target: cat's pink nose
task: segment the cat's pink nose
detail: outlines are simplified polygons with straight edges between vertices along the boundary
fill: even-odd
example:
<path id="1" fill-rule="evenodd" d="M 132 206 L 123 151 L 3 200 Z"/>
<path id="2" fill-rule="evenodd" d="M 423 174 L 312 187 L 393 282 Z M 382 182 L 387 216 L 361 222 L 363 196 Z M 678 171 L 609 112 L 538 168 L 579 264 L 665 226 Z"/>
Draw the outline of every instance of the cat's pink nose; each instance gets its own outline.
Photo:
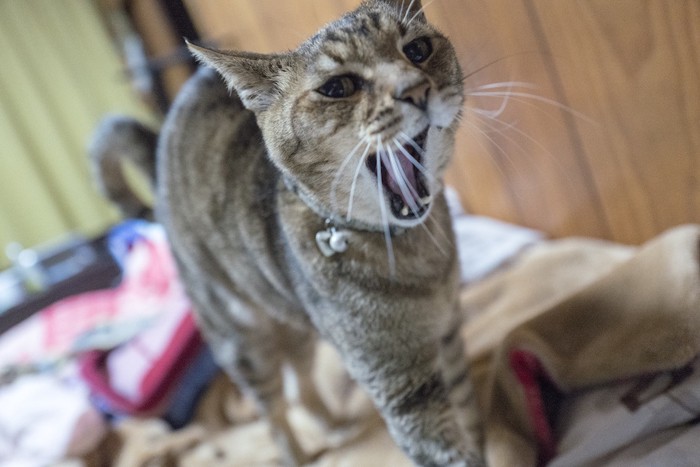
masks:
<path id="1" fill-rule="evenodd" d="M 397 99 L 401 101 L 409 103 L 424 111 L 427 109 L 428 96 L 430 89 L 430 84 L 427 80 L 408 88 L 404 90 Z"/>

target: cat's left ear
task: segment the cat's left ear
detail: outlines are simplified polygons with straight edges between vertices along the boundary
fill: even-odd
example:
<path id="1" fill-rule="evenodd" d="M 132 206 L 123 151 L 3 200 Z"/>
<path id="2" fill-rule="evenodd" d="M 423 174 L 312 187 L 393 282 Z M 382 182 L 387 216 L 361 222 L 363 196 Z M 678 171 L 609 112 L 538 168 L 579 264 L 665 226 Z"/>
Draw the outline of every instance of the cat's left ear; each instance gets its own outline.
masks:
<path id="1" fill-rule="evenodd" d="M 279 95 L 278 85 L 281 77 L 281 72 L 288 66 L 289 60 L 288 55 L 261 54 L 232 51 L 218 51 L 195 45 L 187 42 L 188 48 L 198 61 L 217 70 L 223 76 L 230 90 L 235 90 L 246 108 L 255 112 L 265 111 Z"/>

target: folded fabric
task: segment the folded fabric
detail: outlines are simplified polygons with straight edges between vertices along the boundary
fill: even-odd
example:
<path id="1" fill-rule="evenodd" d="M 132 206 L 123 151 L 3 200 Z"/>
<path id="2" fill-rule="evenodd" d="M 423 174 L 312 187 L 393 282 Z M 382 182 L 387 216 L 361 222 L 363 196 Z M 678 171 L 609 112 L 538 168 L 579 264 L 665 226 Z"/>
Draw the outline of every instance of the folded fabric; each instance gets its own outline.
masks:
<path id="1" fill-rule="evenodd" d="M 638 249 L 591 241 L 569 240 L 532 248 L 509 271 L 473 288 L 463 296 L 463 305 L 473 313 L 480 307 L 483 311 L 467 326 L 465 333 L 484 408 L 487 457 L 490 466 L 530 466 L 563 459 L 561 465 L 600 465 L 613 447 L 590 447 L 587 458 L 565 456 L 581 450 L 588 438 L 574 435 L 577 420 L 558 427 L 553 422 L 567 415 L 556 407 L 559 402 L 570 408 L 570 397 L 606 386 L 609 390 L 624 382 L 639 383 L 649 376 L 683 369 L 700 354 L 700 268 L 699 264 L 700 226 L 682 226 L 667 232 Z M 652 435 L 638 428 L 645 420 L 630 416 L 630 423 L 637 424 L 638 435 L 622 440 L 615 449 L 637 445 L 637 456 L 645 452 L 643 441 Z M 672 426 L 680 430 L 689 427 L 680 419 Z M 659 425 L 654 433 L 658 434 L 673 427 Z M 700 446 L 692 446 L 696 458 L 700 458 Z"/>

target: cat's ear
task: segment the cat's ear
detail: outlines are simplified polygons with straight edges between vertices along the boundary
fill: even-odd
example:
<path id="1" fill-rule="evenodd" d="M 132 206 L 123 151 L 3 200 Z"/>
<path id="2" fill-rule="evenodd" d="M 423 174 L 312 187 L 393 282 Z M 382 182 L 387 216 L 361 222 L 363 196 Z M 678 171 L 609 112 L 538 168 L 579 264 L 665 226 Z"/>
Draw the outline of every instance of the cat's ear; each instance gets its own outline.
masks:
<path id="1" fill-rule="evenodd" d="M 281 77 L 281 72 L 287 67 L 289 59 L 288 55 L 269 55 L 244 52 L 218 51 L 195 45 L 187 42 L 188 48 L 198 61 L 217 70 L 224 79 L 231 90 L 235 90 L 246 108 L 255 112 L 265 111 L 279 95 L 278 83 Z"/>

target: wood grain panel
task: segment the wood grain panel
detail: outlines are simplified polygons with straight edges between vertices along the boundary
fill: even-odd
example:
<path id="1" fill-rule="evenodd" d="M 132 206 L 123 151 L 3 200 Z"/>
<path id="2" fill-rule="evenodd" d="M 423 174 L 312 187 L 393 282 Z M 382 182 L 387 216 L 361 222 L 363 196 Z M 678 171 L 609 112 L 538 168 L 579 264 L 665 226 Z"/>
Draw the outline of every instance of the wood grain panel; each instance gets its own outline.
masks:
<path id="1" fill-rule="evenodd" d="M 557 236 L 575 232 L 580 235 L 607 236 L 609 232 L 595 191 L 590 184 L 591 172 L 580 156 L 577 136 L 570 125 L 571 113 L 560 108 L 567 103 L 562 97 L 558 75 L 551 70 L 551 53 L 534 28 L 527 4 L 518 2 L 492 2 L 487 5 L 477 2 L 469 2 L 467 7 L 457 8 L 463 1 L 439 2 L 440 9 L 429 11 L 439 25 L 443 18 L 451 18 L 445 28 L 462 56 L 468 95 L 463 128 L 459 136 L 455 165 L 449 179 L 459 190 L 465 203 L 473 211 L 544 230 Z M 523 81 L 527 86 L 493 87 L 496 83 Z M 504 105 L 503 112 L 497 116 L 485 116 L 484 111 L 498 111 Z M 508 100 L 498 93 L 513 92 Z M 508 17 L 506 28 L 501 24 Z"/>
<path id="2" fill-rule="evenodd" d="M 700 76 L 698 37 L 700 33 L 700 4 L 694 1 L 678 2 L 624 0 L 613 2 L 598 1 L 576 3 L 562 2 L 538 12 L 555 54 L 564 57 L 557 66 L 569 102 L 578 109 L 596 116 L 601 128 L 582 125 L 576 122 L 585 156 L 595 175 L 595 182 L 615 239 L 632 242 L 639 242 L 668 227 L 684 222 L 700 220 L 698 179 L 700 150 L 700 97 L 697 83 Z M 568 28 L 555 28 L 557 24 L 574 15 L 579 19 Z"/>
<path id="3" fill-rule="evenodd" d="M 693 0 L 569 0 L 438 0 L 425 2 L 427 15 L 453 40 L 465 72 L 468 95 L 455 160 L 448 177 L 470 211 L 544 230 L 555 236 L 582 235 L 606 238 L 637 244 L 676 224 L 700 221 L 700 2 Z M 185 0 L 196 22 L 207 38 L 217 40 L 222 46 L 264 52 L 293 48 L 323 24 L 357 5 L 358 1 L 307 0 L 291 2 L 272 0 Z M 522 82 L 528 85 L 496 86 L 504 82 Z"/>

